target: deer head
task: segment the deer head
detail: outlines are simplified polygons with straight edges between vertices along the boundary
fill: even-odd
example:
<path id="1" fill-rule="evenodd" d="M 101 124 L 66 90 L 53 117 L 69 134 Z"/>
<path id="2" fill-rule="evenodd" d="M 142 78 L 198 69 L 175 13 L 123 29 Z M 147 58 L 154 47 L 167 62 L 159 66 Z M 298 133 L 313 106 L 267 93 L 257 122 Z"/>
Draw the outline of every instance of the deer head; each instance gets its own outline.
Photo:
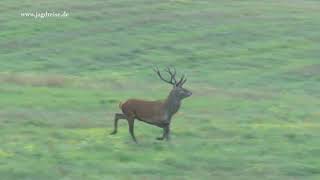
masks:
<path id="1" fill-rule="evenodd" d="M 184 88 L 183 87 L 183 86 L 187 80 L 183 74 L 179 81 L 176 80 L 176 72 L 175 68 L 171 69 L 168 66 L 165 70 L 170 76 L 170 80 L 165 79 L 161 74 L 158 68 L 155 68 L 154 71 L 156 72 L 160 79 L 169 84 L 173 85 L 173 89 L 171 91 L 169 96 L 174 98 L 177 100 L 181 100 L 188 97 L 192 95 L 192 92 Z"/>

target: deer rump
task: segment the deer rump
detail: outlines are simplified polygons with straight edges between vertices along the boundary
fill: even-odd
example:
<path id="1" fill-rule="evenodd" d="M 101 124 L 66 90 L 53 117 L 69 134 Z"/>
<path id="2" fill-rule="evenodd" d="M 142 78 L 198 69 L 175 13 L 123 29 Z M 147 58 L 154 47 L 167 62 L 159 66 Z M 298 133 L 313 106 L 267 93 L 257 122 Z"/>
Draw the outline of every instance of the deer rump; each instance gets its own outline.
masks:
<path id="1" fill-rule="evenodd" d="M 125 116 L 130 118 L 134 118 L 147 123 L 153 125 L 160 127 L 165 127 L 163 126 L 170 124 L 167 120 L 168 118 L 165 111 L 164 110 L 164 102 L 162 101 L 148 101 L 136 99 L 130 99 L 125 102 L 119 104 L 119 107 L 122 111 Z"/>

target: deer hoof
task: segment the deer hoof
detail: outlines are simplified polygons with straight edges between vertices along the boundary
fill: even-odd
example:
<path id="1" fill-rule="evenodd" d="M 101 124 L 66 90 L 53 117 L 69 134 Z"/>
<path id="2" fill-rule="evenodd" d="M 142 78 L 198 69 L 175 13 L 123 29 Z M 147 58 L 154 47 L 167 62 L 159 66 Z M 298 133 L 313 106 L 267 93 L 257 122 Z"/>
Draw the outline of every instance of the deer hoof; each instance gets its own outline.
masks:
<path id="1" fill-rule="evenodd" d="M 156 138 L 156 140 L 163 140 L 165 138 L 161 137 L 157 137 L 159 138 Z"/>
<path id="2" fill-rule="evenodd" d="M 112 135 L 113 135 L 117 133 L 118 132 L 114 131 L 109 134 Z"/>

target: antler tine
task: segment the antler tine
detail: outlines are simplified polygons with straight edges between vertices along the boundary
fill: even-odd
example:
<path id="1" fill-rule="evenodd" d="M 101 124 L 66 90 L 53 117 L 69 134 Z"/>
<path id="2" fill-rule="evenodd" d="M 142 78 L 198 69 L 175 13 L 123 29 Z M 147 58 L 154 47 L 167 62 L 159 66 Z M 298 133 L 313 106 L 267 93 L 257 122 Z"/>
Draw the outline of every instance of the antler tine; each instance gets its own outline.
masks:
<path id="1" fill-rule="evenodd" d="M 172 82 L 172 77 L 170 81 L 169 81 L 162 77 L 162 76 L 158 68 L 158 67 L 154 68 L 153 68 L 155 72 L 156 72 L 160 79 L 166 82 L 167 83 L 174 85 L 174 82 Z"/>
<path id="2" fill-rule="evenodd" d="M 183 86 L 184 84 L 187 80 L 187 78 L 185 78 L 184 81 L 181 82 L 180 86 Z"/>
<path id="3" fill-rule="evenodd" d="M 185 77 L 184 73 L 177 84 L 178 87 L 180 84 L 184 79 L 184 75 Z"/>
<path id="4" fill-rule="evenodd" d="M 177 81 L 175 77 L 176 75 L 176 70 L 173 66 L 173 71 L 170 71 L 172 70 L 168 67 L 167 66 L 165 71 L 169 73 L 170 75 L 171 80 L 170 80 L 174 85 L 177 84 Z"/>
<path id="5" fill-rule="evenodd" d="M 174 75 L 175 76 L 176 75 L 176 71 L 175 67 L 173 67 Z"/>
<path id="6" fill-rule="evenodd" d="M 181 86 L 188 80 L 185 78 L 185 74 L 183 74 L 183 75 L 177 84 L 177 86 Z"/>
<path id="7" fill-rule="evenodd" d="M 174 66 L 173 68 L 174 72 L 174 76 L 173 77 L 175 81 L 175 84 L 177 82 L 176 77 L 175 79 L 176 75 L 176 70 Z"/>

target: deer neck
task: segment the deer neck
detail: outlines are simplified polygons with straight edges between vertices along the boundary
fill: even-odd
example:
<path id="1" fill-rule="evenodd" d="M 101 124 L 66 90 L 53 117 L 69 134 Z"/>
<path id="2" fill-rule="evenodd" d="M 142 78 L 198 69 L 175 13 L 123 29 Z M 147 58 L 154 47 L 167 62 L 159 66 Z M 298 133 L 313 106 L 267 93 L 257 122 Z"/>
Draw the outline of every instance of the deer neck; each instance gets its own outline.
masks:
<path id="1" fill-rule="evenodd" d="M 165 110 L 168 114 L 171 119 L 171 116 L 175 114 L 179 109 L 181 104 L 181 99 L 180 99 L 172 94 L 171 92 L 165 101 L 164 106 L 165 104 Z"/>

